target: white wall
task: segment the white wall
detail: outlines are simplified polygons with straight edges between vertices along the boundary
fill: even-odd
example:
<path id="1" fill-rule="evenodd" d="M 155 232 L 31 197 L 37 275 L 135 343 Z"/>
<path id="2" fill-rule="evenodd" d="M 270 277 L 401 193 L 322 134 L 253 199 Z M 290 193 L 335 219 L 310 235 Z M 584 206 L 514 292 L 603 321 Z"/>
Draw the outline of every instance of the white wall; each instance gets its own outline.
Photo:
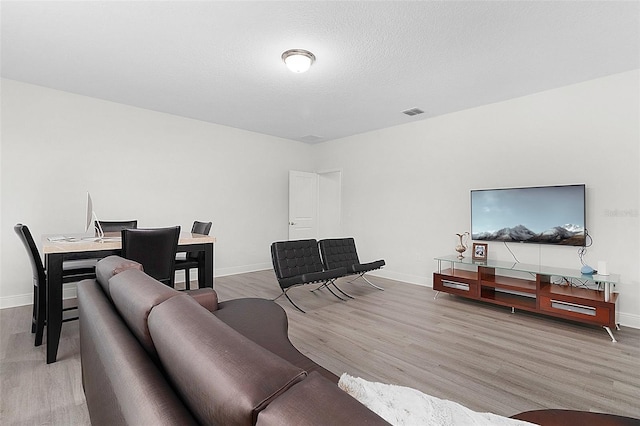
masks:
<path id="1" fill-rule="evenodd" d="M 636 70 L 549 91 L 313 146 L 316 169 L 342 169 L 342 228 L 345 234 L 355 237 L 362 260 L 384 258 L 388 264 L 379 274 L 388 277 L 431 286 L 436 256 L 455 253 L 456 233 L 470 230 L 469 189 L 580 183 L 587 184 L 587 225 L 595 243 L 587 252 L 586 261 L 595 267 L 598 260 L 606 260 L 612 273 L 621 274 L 619 311 L 621 323 L 640 328 L 640 228 L 639 224 L 640 164 L 640 113 L 640 72 Z M 579 269 L 581 265 L 575 248 L 511 244 L 512 249 L 521 262 L 545 264 Z M 490 243 L 489 258 L 509 260 L 511 256 L 502 244 Z"/>
<path id="2" fill-rule="evenodd" d="M 318 239 L 327 238 L 339 238 L 343 235 L 341 227 L 341 188 L 342 184 L 341 179 L 341 171 L 333 171 L 331 172 L 323 172 L 318 174 L 318 198 L 319 202 L 318 209 Z"/>
<path id="3" fill-rule="evenodd" d="M 138 218 L 141 227 L 179 224 L 188 229 L 194 219 L 214 221 L 212 232 L 219 240 L 216 250 L 216 275 L 221 275 L 271 267 L 268 248 L 271 241 L 287 238 L 288 170 L 341 170 L 342 187 L 342 216 L 340 225 L 345 235 L 355 236 L 362 260 L 385 258 L 387 266 L 380 275 L 430 286 L 436 256 L 455 252 L 456 233 L 469 230 L 469 189 L 572 183 L 587 184 L 588 227 L 595 241 L 585 258 L 590 265 L 606 259 L 611 272 L 621 274 L 620 322 L 640 328 L 639 197 L 640 187 L 639 74 L 637 70 L 550 91 L 313 146 L 193 120 L 135 108 L 2 79 L 0 307 L 30 303 L 31 284 L 28 261 L 11 227 L 19 221 L 28 224 L 38 239 L 41 233 L 78 231 L 84 224 L 86 190 L 91 191 L 98 216 L 106 220 Z M 511 245 L 521 262 L 580 268 L 575 248 L 531 245 Z M 488 251 L 491 258 L 510 259 L 504 246 L 491 243 Z"/>
<path id="4" fill-rule="evenodd" d="M 87 190 L 91 192 L 97 217 L 105 220 L 138 219 L 140 227 L 180 226 L 189 231 L 193 220 L 211 220 L 213 224 L 211 234 L 216 236 L 216 276 L 271 267 L 268 247 L 273 240 L 287 239 L 288 171 L 311 169 L 311 147 L 301 143 L 127 106 L 4 79 L 2 83 L 1 176 L 1 212 L 0 307 L 31 303 L 30 269 L 26 255 L 11 227 L 18 222 L 27 224 L 38 241 L 42 233 L 70 233 L 83 231 Z"/>

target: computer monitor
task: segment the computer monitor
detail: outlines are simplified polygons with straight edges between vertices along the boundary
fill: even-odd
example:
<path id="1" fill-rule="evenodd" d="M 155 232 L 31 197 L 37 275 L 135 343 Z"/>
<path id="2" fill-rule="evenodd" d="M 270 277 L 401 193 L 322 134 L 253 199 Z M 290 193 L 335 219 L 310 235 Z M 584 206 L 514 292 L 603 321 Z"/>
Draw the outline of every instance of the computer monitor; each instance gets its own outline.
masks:
<path id="1" fill-rule="evenodd" d="M 87 192 L 87 203 L 86 218 L 85 233 L 90 237 L 95 237 L 97 232 L 97 238 L 102 239 L 104 235 L 98 219 L 93 209 L 93 205 L 92 198 L 89 192 Z"/>
<path id="2" fill-rule="evenodd" d="M 86 216 L 86 220 L 85 233 L 93 233 L 93 206 L 92 199 L 90 193 L 87 192 L 87 199 Z"/>

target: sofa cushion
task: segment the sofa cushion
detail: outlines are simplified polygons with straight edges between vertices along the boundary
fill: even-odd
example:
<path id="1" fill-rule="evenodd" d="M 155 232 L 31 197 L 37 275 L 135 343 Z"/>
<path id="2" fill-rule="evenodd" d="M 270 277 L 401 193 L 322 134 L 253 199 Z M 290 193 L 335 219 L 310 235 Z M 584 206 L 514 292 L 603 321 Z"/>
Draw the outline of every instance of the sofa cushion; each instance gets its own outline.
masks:
<path id="1" fill-rule="evenodd" d="M 178 295 L 155 307 L 149 316 L 149 330 L 157 351 L 159 359 L 178 393 L 190 408 L 200 423 L 207 424 L 254 424 L 258 414 L 272 400 L 305 377 L 305 372 L 241 335 L 186 295 Z"/>
<path id="2" fill-rule="evenodd" d="M 134 334 L 148 353 L 155 356 L 156 352 L 149 331 L 147 320 L 151 311 L 155 306 L 172 297 L 177 296 L 180 292 L 161 283 L 139 270 L 131 269 L 122 272 L 112 277 L 109 282 L 111 297 L 116 308 Z"/>
<path id="3" fill-rule="evenodd" d="M 126 270 L 133 269 L 142 271 L 143 269 L 141 264 L 132 260 L 122 258 L 122 257 L 114 255 L 102 259 L 96 263 L 95 271 L 96 273 L 96 278 L 109 298 L 111 298 L 109 287 L 109 280 L 114 276 Z"/>
<path id="4" fill-rule="evenodd" d="M 363 425 L 389 425 L 383 419 L 343 391 L 334 383 L 328 380 L 314 371 L 305 379 L 271 402 L 267 408 L 259 413 L 256 426 L 281 426 L 346 425 L 354 424 Z"/>

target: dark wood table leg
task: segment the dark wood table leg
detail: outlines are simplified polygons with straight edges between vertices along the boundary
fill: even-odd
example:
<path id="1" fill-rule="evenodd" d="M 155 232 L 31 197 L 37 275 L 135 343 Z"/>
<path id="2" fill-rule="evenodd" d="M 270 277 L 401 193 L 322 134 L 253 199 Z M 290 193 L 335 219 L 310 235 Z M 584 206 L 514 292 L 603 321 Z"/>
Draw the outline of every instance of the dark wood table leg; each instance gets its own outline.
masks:
<path id="1" fill-rule="evenodd" d="M 199 259 L 198 276 L 199 288 L 208 287 L 213 288 L 214 274 L 214 252 L 213 254 L 214 247 L 214 243 L 205 243 L 204 246 L 204 251 L 199 253 Z"/>
<path id="2" fill-rule="evenodd" d="M 47 272 L 46 323 L 46 331 L 47 335 L 46 348 L 46 360 L 47 364 L 55 362 L 56 360 L 62 324 L 62 315 L 63 309 L 62 305 L 63 281 L 62 277 L 63 273 L 63 254 L 59 253 L 53 253 L 45 255 L 45 267 Z"/>

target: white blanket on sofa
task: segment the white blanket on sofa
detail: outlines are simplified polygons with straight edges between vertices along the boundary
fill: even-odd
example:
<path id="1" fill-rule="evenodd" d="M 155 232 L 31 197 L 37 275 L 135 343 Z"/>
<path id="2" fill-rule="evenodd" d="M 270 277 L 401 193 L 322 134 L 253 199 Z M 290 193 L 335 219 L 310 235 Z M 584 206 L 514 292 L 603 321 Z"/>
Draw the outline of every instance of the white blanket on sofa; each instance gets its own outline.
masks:
<path id="1" fill-rule="evenodd" d="M 338 386 L 391 424 L 412 426 L 419 425 L 433 425 L 448 426 L 503 425 L 516 426 L 531 425 L 531 423 L 508 418 L 490 413 L 478 413 L 452 401 L 444 400 L 425 394 L 415 389 L 394 385 L 367 381 L 363 379 L 350 376 L 345 373 L 340 377 Z"/>

